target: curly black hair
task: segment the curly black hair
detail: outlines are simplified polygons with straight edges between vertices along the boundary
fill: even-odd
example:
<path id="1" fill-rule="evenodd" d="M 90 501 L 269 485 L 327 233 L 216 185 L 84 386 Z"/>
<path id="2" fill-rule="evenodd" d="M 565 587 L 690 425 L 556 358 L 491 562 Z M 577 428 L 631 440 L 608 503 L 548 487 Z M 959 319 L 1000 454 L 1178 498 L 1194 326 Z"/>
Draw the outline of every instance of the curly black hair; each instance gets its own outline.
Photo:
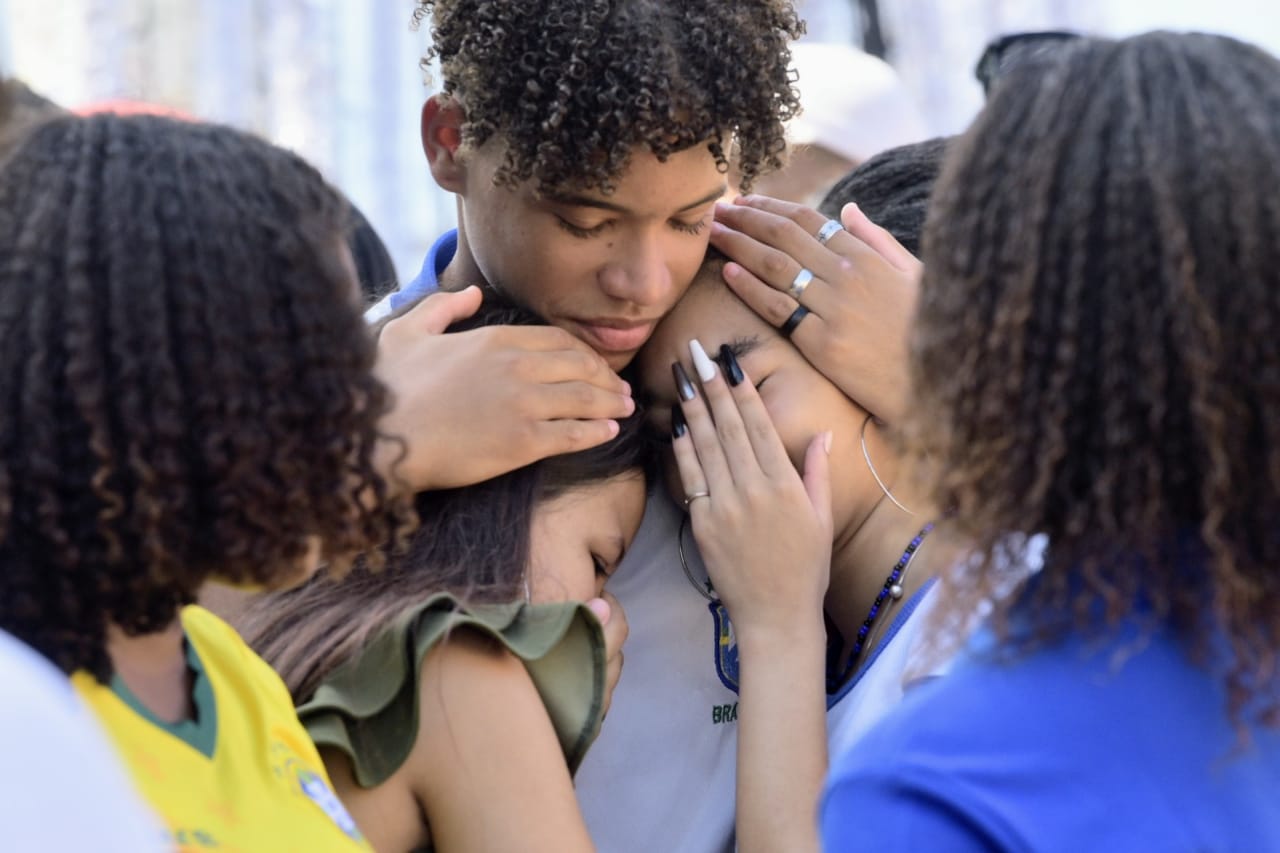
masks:
<path id="1" fill-rule="evenodd" d="M 1141 613 L 1172 627 L 1194 652 L 1227 654 L 1223 664 L 1232 717 L 1275 721 L 1280 697 L 1280 293 L 1280 61 L 1253 47 L 1222 36 L 1156 33 L 1121 41 L 1085 40 L 1061 49 L 1053 62 L 1017 69 L 1001 80 L 974 126 L 956 143 L 934 193 L 924 240 L 924 274 L 913 344 L 913 375 L 918 396 L 909 433 L 939 469 L 935 499 L 989 558 L 969 571 L 952 606 L 961 615 L 1000 584 L 994 568 L 1006 535 L 1043 533 L 1049 544 L 1044 566 L 1026 592 L 1000 605 L 1011 648 Z"/>
<path id="2" fill-rule="evenodd" d="M 463 140 L 478 147 L 496 136 L 506 144 L 505 159 L 494 180 L 507 187 L 535 178 L 540 188 L 584 188 L 610 192 L 636 146 L 644 145 L 659 158 L 705 143 L 724 171 L 730 162 L 721 137 L 733 134 L 735 163 L 746 189 L 757 174 L 779 167 L 785 147 L 784 123 L 799 111 L 799 99 L 789 67 L 789 41 L 804 32 L 789 0 L 454 0 L 419 0 L 414 23 L 431 18 L 432 46 L 422 65 L 438 56 L 443 71 L 443 94 L 458 100 L 464 108 Z"/>
<path id="3" fill-rule="evenodd" d="M 887 230 L 913 255 L 918 255 L 931 192 L 941 170 L 952 137 L 941 137 L 901 146 L 881 152 L 853 169 L 830 189 L 819 205 L 819 211 L 837 221 L 844 205 L 853 202 L 874 222 Z"/>
<path id="4" fill-rule="evenodd" d="M 412 518 L 408 504 L 391 498 L 371 459 L 389 394 L 371 373 L 376 347 L 359 314 L 357 287 L 340 255 L 348 214 L 344 200 L 302 159 L 230 128 L 143 117 L 54 118 L 33 132 L 0 172 L 0 479 L 0 626 L 30 644 L 67 672 L 83 669 L 104 681 L 113 670 L 104 643 L 108 623 L 136 636 L 165 628 L 208 578 L 268 586 L 293 578 L 317 540 L 329 557 L 354 553 L 393 537 Z"/>

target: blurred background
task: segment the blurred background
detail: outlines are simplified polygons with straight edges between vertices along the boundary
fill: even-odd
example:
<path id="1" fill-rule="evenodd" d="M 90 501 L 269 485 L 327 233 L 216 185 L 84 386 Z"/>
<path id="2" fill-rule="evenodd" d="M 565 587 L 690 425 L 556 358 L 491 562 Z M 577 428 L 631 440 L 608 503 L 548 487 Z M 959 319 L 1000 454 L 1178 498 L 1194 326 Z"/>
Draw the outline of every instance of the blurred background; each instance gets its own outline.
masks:
<path id="1" fill-rule="evenodd" d="M 361 208 L 386 242 L 402 281 L 415 275 L 427 248 L 454 219 L 453 198 L 437 190 L 426 169 L 418 137 L 419 108 L 432 88 L 418 62 L 428 43 L 428 32 L 409 29 L 413 3 L 405 0 L 0 0 L 0 72 L 20 77 L 39 92 L 71 109 L 119 99 L 144 101 L 255 131 L 308 157 Z M 995 36 L 1025 30 L 1068 29 L 1103 35 L 1124 35 L 1154 28 L 1191 29 L 1232 34 L 1280 54 L 1280 7 L 1270 0 L 801 0 L 798 5 L 809 29 L 804 41 L 860 48 L 886 60 L 897 75 L 888 95 L 861 125 L 897 128 L 881 145 L 962 130 L 980 106 L 983 94 L 972 72 L 983 46 Z M 829 103 L 846 103 L 857 83 L 830 51 L 819 51 L 814 79 L 823 79 Z"/>

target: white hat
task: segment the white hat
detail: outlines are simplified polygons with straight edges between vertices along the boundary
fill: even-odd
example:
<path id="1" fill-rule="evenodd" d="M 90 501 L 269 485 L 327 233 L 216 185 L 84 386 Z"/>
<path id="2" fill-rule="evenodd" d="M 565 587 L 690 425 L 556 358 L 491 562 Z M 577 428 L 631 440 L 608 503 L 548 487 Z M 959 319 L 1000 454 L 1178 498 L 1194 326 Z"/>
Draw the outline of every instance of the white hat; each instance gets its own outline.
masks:
<path id="1" fill-rule="evenodd" d="M 798 73 L 797 86 L 804 111 L 788 124 L 788 139 L 791 144 L 821 146 L 853 162 L 861 162 L 887 149 L 923 140 L 930 136 L 922 116 L 896 72 L 888 63 L 847 45 L 827 43 L 799 42 L 792 45 L 792 66 Z"/>

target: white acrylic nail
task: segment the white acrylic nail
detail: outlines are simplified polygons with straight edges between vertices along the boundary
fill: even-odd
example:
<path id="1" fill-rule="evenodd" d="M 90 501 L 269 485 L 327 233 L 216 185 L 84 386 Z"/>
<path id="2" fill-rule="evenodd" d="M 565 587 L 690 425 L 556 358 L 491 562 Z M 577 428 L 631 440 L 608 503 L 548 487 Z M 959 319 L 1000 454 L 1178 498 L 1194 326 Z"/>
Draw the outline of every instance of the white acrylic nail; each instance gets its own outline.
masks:
<path id="1" fill-rule="evenodd" d="M 696 338 L 689 342 L 689 347 L 695 369 L 701 381 L 705 383 L 714 379 L 717 374 L 717 368 L 715 364 L 709 357 L 700 343 Z"/>

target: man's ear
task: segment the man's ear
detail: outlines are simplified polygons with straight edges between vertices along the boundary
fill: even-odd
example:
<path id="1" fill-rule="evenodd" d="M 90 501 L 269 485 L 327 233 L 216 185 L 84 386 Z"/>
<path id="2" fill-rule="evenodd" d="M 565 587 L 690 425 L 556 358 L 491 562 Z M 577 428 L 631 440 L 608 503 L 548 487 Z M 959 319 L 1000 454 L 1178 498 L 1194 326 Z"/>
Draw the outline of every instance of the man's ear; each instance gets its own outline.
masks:
<path id="1" fill-rule="evenodd" d="M 421 115 L 421 135 L 423 147 L 433 178 L 441 188 L 454 193 L 462 193 L 465 187 L 466 168 L 459 156 L 461 145 L 461 128 L 464 117 L 462 109 L 456 100 L 436 94 L 430 97 L 424 104 Z"/>

